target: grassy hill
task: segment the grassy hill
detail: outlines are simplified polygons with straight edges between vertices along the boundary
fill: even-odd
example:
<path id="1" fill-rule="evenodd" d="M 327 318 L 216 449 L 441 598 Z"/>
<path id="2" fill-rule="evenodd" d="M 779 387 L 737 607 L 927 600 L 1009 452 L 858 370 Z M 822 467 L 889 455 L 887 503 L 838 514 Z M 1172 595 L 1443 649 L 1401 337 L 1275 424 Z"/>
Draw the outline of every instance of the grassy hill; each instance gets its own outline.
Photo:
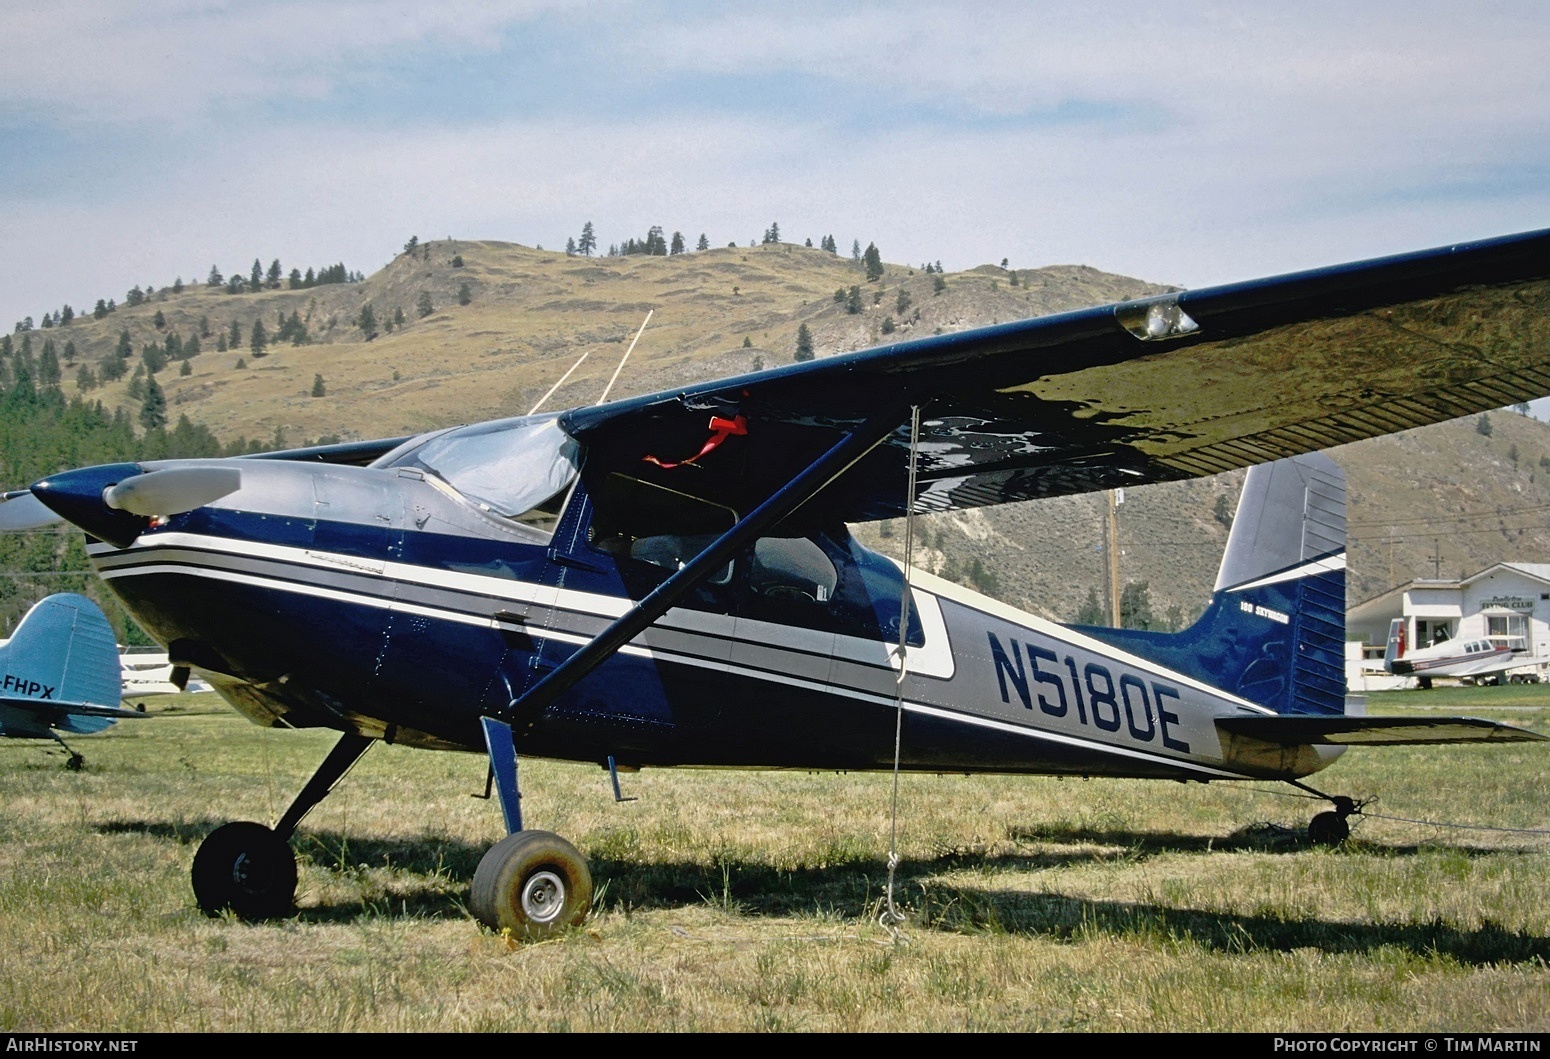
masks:
<path id="1" fill-rule="evenodd" d="M 313 439 L 383 437 L 525 412 L 585 353 L 587 358 L 546 407 L 595 402 L 649 311 L 652 317 L 612 394 L 625 396 L 792 361 L 799 326 L 807 324 L 818 356 L 1165 291 L 1169 288 L 1073 265 L 1012 272 L 991 266 L 944 275 L 894 265 L 869 284 L 858 261 L 789 243 L 715 249 L 674 256 L 578 257 L 501 242 L 457 240 L 419 244 L 361 282 L 233 294 L 204 284 L 151 292 L 141 304 L 30 334 L 35 354 L 45 341 L 74 345 L 75 361 L 64 368 L 65 390 L 73 394 L 80 364 L 97 370 L 127 331 L 135 365 L 145 347 L 200 336 L 186 377 L 171 363 L 157 375 L 174 421 L 182 413 L 228 442 L 251 437 L 294 444 Z M 1336 449 L 1351 479 L 1351 600 L 1360 600 L 1413 577 L 1469 573 L 1497 560 L 1550 561 L 1550 426 L 1506 412 L 1490 415 L 1491 433 L 1480 433 L 1477 418 Z M 915 562 L 1046 616 L 1073 620 L 1091 591 L 1104 592 L 1106 497 L 1097 494 L 922 519 Z M 1242 474 L 1129 491 L 1119 514 L 1122 581 L 1146 583 L 1158 619 L 1193 617 L 1209 595 Z M 255 322 L 273 337 L 292 316 L 306 327 L 306 344 L 271 344 L 260 356 L 249 346 Z M 136 412 L 128 375 L 85 395 Z M 859 531 L 874 545 L 897 553 L 904 537 L 899 526 L 878 525 Z M 358 324 L 368 304 L 379 330 L 369 339 Z M 850 312 L 845 294 L 858 287 L 861 311 Z M 324 378 L 324 396 L 312 397 L 316 376 Z"/>

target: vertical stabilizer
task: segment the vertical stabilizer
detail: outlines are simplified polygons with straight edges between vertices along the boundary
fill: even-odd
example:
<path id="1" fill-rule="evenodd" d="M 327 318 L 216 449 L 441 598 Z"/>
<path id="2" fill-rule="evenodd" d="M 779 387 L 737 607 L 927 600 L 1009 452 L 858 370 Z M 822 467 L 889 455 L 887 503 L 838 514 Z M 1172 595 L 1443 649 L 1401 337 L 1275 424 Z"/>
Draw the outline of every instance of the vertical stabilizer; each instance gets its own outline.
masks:
<path id="1" fill-rule="evenodd" d="M 1211 600 L 1195 626 L 1176 634 L 1090 629 L 1090 633 L 1281 714 L 1339 714 L 1344 712 L 1345 566 L 1345 474 L 1327 455 L 1314 453 L 1250 468 Z"/>
<path id="2" fill-rule="evenodd" d="M 77 704 L 117 707 L 120 701 L 121 667 L 113 630 L 98 606 L 86 597 L 68 592 L 51 595 L 33 606 L 0 649 L 0 698 L 34 699 L 56 705 Z M 82 718 L 94 730 L 112 723 L 108 718 Z"/>

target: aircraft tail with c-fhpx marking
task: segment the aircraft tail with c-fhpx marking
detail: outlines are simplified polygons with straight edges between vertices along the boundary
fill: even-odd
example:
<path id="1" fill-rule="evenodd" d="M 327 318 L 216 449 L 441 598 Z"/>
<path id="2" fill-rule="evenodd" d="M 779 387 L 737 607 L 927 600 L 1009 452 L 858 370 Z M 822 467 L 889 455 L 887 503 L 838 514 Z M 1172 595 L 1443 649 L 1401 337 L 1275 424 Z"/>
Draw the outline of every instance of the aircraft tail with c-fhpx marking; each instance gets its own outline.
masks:
<path id="1" fill-rule="evenodd" d="M 0 641 L 0 735 L 30 738 L 58 738 L 57 731 L 81 734 L 103 731 L 119 717 L 140 715 L 120 707 L 121 668 L 113 630 L 99 608 L 86 596 L 59 592 L 32 606 L 8 640 Z"/>
<path id="2" fill-rule="evenodd" d="M 1195 625 L 1176 634 L 1084 627 L 1083 631 L 1282 715 L 1339 716 L 1345 713 L 1344 639 L 1346 510 L 1344 472 L 1326 455 L 1315 453 L 1255 466 L 1249 470 L 1210 604 Z"/>

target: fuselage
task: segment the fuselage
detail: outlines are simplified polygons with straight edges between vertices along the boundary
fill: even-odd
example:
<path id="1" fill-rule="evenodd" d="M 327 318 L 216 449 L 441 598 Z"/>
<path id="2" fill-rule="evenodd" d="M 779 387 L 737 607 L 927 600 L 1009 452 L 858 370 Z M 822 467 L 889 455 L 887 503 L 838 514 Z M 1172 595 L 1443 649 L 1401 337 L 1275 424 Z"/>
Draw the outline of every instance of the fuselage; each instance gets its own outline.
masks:
<path id="1" fill-rule="evenodd" d="M 792 537 L 763 538 L 551 706 L 518 749 L 525 754 L 627 765 L 877 770 L 893 765 L 896 709 L 903 707 L 901 762 L 907 769 L 1211 779 L 1304 775 L 1333 761 L 1338 748 L 1284 748 L 1223 739 L 1214 718 L 1269 711 L 1210 683 L 922 573 L 912 572 L 905 674 L 898 678 L 901 566 L 860 546 L 841 525 Z M 503 708 L 668 576 L 696 548 L 696 533 L 636 538 L 622 547 L 584 482 L 573 486 L 550 526 L 506 517 L 415 467 L 356 467 L 243 460 L 242 488 L 217 503 L 152 523 L 124 548 L 98 541 L 87 550 L 99 573 L 178 663 L 195 666 L 229 702 L 258 723 L 330 727 L 412 745 L 482 751 L 479 716 Z"/>

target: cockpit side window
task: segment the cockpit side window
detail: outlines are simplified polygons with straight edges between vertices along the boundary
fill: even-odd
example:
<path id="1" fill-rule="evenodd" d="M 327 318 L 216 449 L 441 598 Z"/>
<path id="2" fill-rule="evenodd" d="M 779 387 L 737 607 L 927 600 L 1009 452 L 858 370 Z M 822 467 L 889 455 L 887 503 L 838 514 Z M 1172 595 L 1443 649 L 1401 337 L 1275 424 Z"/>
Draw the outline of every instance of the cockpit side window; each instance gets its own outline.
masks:
<path id="1" fill-rule="evenodd" d="M 733 526 L 738 516 L 734 510 L 614 472 L 608 476 L 593 496 L 594 516 L 588 531 L 589 544 L 597 550 L 677 571 Z M 724 570 L 709 578 L 709 584 L 727 584 L 731 579 L 733 566 L 729 562 Z"/>
<path id="2" fill-rule="evenodd" d="M 487 512 L 542 529 L 552 530 L 578 469 L 581 446 L 561 430 L 555 416 L 539 416 L 499 421 L 441 432 L 390 457 L 384 466 L 413 467 L 429 472 Z"/>

